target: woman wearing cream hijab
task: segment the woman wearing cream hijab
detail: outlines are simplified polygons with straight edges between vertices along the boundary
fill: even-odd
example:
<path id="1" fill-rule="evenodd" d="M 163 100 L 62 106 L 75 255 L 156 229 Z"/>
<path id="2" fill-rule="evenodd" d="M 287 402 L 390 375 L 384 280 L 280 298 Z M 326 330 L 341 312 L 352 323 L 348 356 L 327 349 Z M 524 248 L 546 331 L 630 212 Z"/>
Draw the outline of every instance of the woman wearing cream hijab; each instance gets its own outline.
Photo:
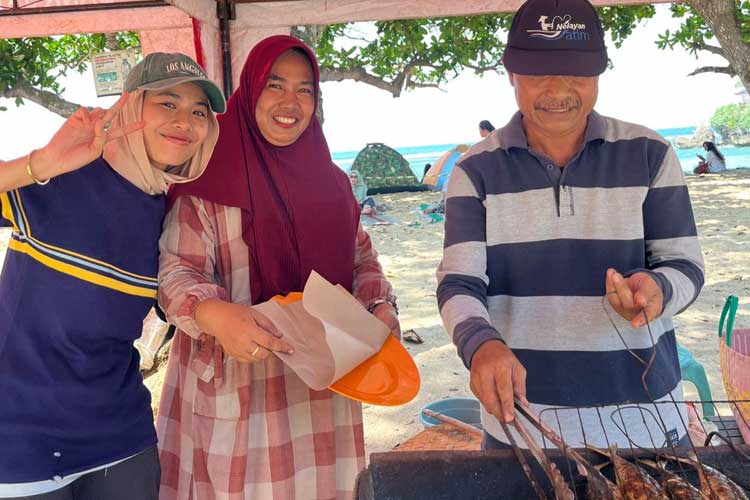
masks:
<path id="1" fill-rule="evenodd" d="M 0 438 L 0 498 L 19 498 L 39 500 L 157 499 L 160 473 L 149 393 L 143 385 L 133 341 L 140 335 L 142 322 L 153 303 L 157 291 L 158 245 L 168 185 L 196 179 L 205 169 L 218 136 L 218 124 L 213 112 L 223 112 L 226 104 L 220 91 L 193 60 L 181 54 L 151 53 L 130 72 L 126 86 L 128 93 L 111 110 L 76 111 L 46 147 L 24 158 L 0 164 L 0 221 L 14 228 L 0 279 Z"/>

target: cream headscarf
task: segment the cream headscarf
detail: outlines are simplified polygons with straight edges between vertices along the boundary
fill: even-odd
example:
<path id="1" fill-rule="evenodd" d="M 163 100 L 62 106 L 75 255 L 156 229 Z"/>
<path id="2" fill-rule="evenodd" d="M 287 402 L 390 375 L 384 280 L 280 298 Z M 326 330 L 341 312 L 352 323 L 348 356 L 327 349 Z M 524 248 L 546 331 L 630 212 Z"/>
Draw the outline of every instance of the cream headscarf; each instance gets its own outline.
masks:
<path id="1" fill-rule="evenodd" d="M 120 175 L 143 191 L 151 195 L 165 193 L 170 184 L 189 182 L 199 177 L 205 169 L 218 139 L 219 132 L 218 123 L 212 110 L 208 110 L 209 124 L 207 137 L 194 156 L 187 162 L 181 165 L 169 167 L 166 172 L 152 166 L 146 151 L 142 129 L 118 139 L 112 141 L 105 145 L 103 156 L 105 161 Z M 111 127 L 118 128 L 141 120 L 145 90 L 138 89 L 130 93 L 128 101 L 112 121 Z"/>

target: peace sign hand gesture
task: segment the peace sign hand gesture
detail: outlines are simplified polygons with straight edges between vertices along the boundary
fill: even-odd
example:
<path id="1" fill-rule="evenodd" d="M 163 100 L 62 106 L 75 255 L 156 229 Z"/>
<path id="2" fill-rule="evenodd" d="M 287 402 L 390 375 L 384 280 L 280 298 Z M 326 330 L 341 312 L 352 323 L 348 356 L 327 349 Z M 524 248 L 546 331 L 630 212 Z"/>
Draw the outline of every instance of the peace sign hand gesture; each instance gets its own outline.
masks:
<path id="1" fill-rule="evenodd" d="M 101 154 L 106 143 L 141 129 L 146 125 L 143 121 L 135 122 L 116 129 L 106 128 L 126 103 L 128 97 L 128 93 L 123 93 L 116 103 L 109 109 L 96 108 L 90 111 L 84 108 L 80 108 L 72 114 L 55 134 L 47 145 L 33 155 L 32 161 L 35 176 L 41 179 L 48 179 L 80 168 L 97 159 Z"/>

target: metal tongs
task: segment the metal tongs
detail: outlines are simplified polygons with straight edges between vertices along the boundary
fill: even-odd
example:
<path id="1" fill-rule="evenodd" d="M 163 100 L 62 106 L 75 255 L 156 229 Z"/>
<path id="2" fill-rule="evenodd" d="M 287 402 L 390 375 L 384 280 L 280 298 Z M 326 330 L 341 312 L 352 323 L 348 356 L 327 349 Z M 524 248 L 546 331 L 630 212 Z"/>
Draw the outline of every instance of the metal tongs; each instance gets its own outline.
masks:
<path id="1" fill-rule="evenodd" d="M 568 458 L 576 463 L 581 474 L 587 477 L 588 483 L 587 487 L 590 493 L 590 498 L 614 499 L 619 497 L 613 483 L 609 481 L 592 465 L 576 451 L 568 446 L 566 442 L 515 397 L 514 406 L 517 414 L 522 415 L 533 427 L 558 448 Z M 551 483 L 557 500 L 573 500 L 575 495 L 568 485 L 559 469 L 546 456 L 539 445 L 516 417 L 511 424 L 522 438 L 535 458 L 541 466 Z M 517 446 L 507 424 L 500 422 L 526 474 L 540 499 L 546 499 L 547 497 L 533 473 L 522 452 Z"/>
<path id="2" fill-rule="evenodd" d="M 578 471 L 588 479 L 587 487 L 591 498 L 599 498 L 605 500 L 613 500 L 618 497 L 614 484 L 609 481 L 593 466 L 576 451 L 569 447 L 560 436 L 559 436 L 517 399 L 515 399 L 514 404 L 517 416 L 510 425 L 500 420 L 499 422 L 510 442 L 512 448 L 535 492 L 539 500 L 549 500 L 522 450 L 518 446 L 513 435 L 510 431 L 511 426 L 516 430 L 549 479 L 552 485 L 556 500 L 573 500 L 576 496 L 566 483 L 562 474 L 557 467 L 546 456 L 537 442 L 522 423 L 517 415 L 522 415 L 526 421 L 557 447 L 567 457 L 578 465 Z M 423 410 L 423 414 L 437 419 L 472 434 L 481 434 L 480 430 L 463 422 L 429 410 Z"/>
<path id="3" fill-rule="evenodd" d="M 568 486 L 556 465 L 552 463 L 544 453 L 539 444 L 530 434 L 517 416 L 510 424 L 498 420 L 509 441 L 512 449 L 531 484 L 539 500 L 549 500 L 530 466 L 523 452 L 518 446 L 514 436 L 511 432 L 510 425 L 514 428 L 525 443 L 528 449 L 542 468 L 551 483 L 557 500 L 573 500 L 575 496 Z M 542 422 L 515 398 L 514 405 L 517 413 L 522 415 L 547 438 Z M 564 444 L 560 438 L 559 443 Z M 555 443 L 554 439 L 549 440 Z"/>

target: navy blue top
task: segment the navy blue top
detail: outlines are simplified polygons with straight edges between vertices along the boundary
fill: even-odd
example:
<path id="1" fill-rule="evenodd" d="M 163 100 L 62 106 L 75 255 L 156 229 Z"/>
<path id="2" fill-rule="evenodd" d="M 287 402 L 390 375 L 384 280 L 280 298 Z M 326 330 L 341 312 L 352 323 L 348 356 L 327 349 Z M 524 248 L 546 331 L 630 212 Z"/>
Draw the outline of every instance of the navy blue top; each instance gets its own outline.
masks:
<path id="1" fill-rule="evenodd" d="M 1 216 L 14 227 L 0 280 L 0 460 L 0 483 L 17 483 L 47 480 L 123 459 L 156 444 L 149 394 L 139 373 L 139 357 L 132 344 L 141 334 L 143 320 L 152 305 L 157 289 L 158 243 L 165 206 L 164 196 L 149 196 L 116 173 L 101 157 L 84 168 L 53 179 L 47 186 L 32 185 L 0 195 Z"/>

